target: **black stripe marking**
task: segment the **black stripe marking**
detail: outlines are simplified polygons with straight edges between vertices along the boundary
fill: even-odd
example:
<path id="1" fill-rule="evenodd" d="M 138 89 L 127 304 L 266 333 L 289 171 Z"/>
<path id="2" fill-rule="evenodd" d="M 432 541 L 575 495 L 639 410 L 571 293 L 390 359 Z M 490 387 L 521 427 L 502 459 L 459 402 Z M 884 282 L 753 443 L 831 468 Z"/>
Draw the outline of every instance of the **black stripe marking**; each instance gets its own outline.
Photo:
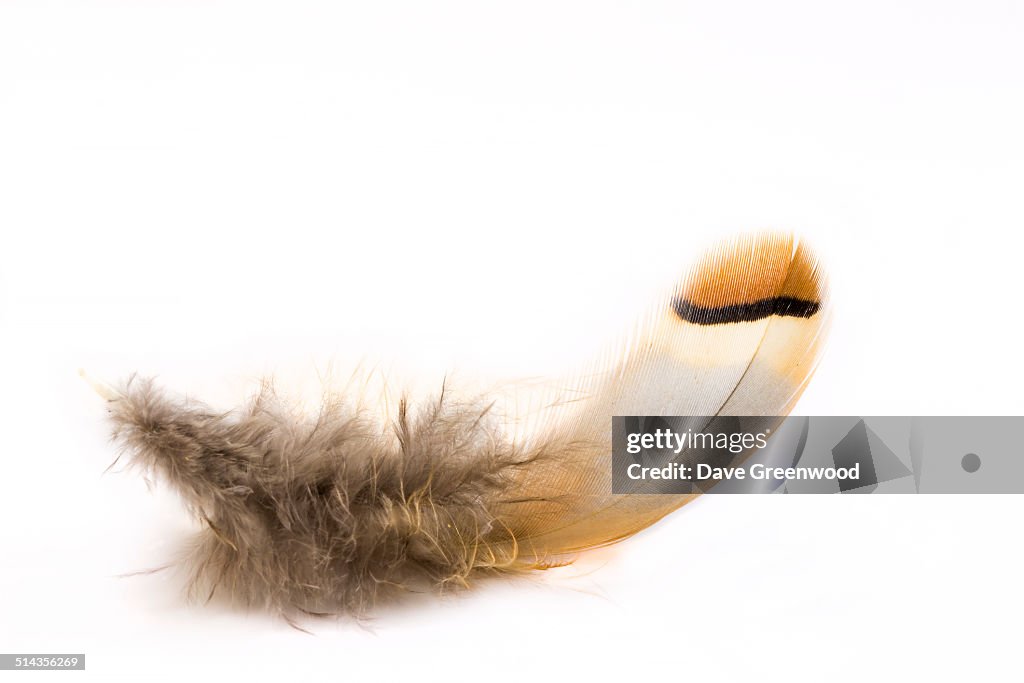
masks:
<path id="1" fill-rule="evenodd" d="M 774 315 L 781 316 L 808 318 L 816 314 L 820 308 L 819 302 L 787 296 L 780 296 L 749 303 L 735 304 L 718 307 L 709 307 L 699 306 L 681 298 L 674 299 L 672 303 L 673 310 L 682 320 L 699 325 L 710 325 L 754 321 Z"/>

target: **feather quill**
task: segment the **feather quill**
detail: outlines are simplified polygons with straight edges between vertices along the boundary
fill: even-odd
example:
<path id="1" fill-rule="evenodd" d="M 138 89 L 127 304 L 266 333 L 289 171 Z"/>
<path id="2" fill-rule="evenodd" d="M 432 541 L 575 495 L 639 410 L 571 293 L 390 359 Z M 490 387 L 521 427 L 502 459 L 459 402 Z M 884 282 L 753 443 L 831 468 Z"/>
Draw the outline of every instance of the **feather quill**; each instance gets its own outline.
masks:
<path id="1" fill-rule="evenodd" d="M 296 416 L 265 383 L 249 405 L 224 414 L 198 402 L 168 396 L 149 379 L 133 378 L 117 389 L 93 383 L 109 407 L 115 439 L 133 463 L 169 482 L 204 526 L 185 559 L 196 596 L 223 592 L 241 603 L 282 613 L 365 613 L 386 598 L 411 588 L 460 587 L 483 575 L 545 568 L 570 561 L 577 552 L 626 539 L 692 499 L 694 495 L 611 494 L 611 418 L 615 415 L 786 415 L 808 382 L 822 349 L 829 318 L 825 280 L 815 257 L 789 234 L 760 234 L 734 239 L 708 252 L 633 330 L 615 362 L 586 375 L 577 388 L 584 399 L 558 409 L 529 439 L 512 439 L 487 402 L 455 398 L 444 387 L 437 398 L 413 408 L 403 399 L 392 417 L 383 421 L 342 396 L 328 397 L 315 418 Z"/>

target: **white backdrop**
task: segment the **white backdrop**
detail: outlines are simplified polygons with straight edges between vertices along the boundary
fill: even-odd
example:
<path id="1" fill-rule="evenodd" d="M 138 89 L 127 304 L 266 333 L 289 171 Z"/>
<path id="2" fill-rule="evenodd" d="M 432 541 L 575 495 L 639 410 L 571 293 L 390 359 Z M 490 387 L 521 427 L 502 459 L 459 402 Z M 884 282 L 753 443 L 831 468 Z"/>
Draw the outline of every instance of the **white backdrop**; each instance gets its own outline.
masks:
<path id="1" fill-rule="evenodd" d="M 744 497 L 699 500 L 636 538 L 538 578 L 487 584 L 474 593 L 443 599 L 420 597 L 367 623 L 313 623 L 313 637 L 266 616 L 184 603 L 173 574 L 115 578 L 166 561 L 192 528 L 174 496 L 131 473 L 101 473 L 113 457 L 101 404 L 76 374 L 78 367 L 113 382 L 136 370 L 225 408 L 249 393 L 256 378 L 272 372 L 297 389 L 362 362 L 396 381 L 431 387 L 443 373 L 495 381 L 560 373 L 594 354 L 710 240 L 747 229 L 793 229 L 817 245 L 835 282 L 836 322 L 828 352 L 797 414 L 1022 414 L 1020 309 L 1024 168 L 1024 9 L 1015 2 L 434 2 L 33 2 L 0 4 L 0 365 L 3 432 L 0 484 L 0 651 L 85 653 L 94 680 L 176 680 L 240 673 L 256 679 L 427 680 L 648 677 L 892 680 L 961 675 L 993 680 L 1017 670 L 1022 590 L 1021 497 Z"/>

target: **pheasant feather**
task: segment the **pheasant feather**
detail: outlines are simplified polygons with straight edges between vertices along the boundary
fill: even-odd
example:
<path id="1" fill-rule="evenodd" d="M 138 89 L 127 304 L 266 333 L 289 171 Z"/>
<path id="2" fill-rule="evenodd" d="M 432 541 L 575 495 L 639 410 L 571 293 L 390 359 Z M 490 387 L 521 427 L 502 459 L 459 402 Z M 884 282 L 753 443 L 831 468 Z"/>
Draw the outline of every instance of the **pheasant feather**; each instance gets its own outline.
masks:
<path id="1" fill-rule="evenodd" d="M 134 464 L 148 469 L 174 488 L 204 526 L 184 561 L 191 571 L 191 590 L 206 595 L 221 591 L 240 602 L 278 612 L 365 613 L 385 598 L 411 588 L 464 586 L 478 576 L 563 565 L 576 553 L 629 537 L 692 499 L 692 495 L 611 494 L 611 418 L 615 415 L 786 415 L 812 375 L 829 320 L 824 279 L 811 252 L 788 235 L 764 234 L 732 240 L 709 252 L 635 329 L 614 362 L 587 375 L 578 388 L 584 399 L 558 409 L 529 439 L 512 438 L 487 403 L 455 398 L 443 388 L 438 397 L 413 408 L 403 399 L 392 416 L 373 416 L 343 396 L 328 398 L 317 416 L 301 419 L 265 385 L 248 405 L 224 414 L 198 402 L 170 397 L 146 379 L 133 378 L 118 389 L 97 387 L 108 403 L 115 438 Z"/>

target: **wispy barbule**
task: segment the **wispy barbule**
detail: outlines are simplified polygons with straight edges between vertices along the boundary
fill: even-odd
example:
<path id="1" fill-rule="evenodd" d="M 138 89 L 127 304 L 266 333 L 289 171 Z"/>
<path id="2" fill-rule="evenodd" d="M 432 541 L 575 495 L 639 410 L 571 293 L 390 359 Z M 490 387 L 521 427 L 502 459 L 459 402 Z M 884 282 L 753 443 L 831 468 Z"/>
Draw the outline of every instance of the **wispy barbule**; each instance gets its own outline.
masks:
<path id="1" fill-rule="evenodd" d="M 149 379 L 132 378 L 109 403 L 115 438 L 133 460 L 173 486 L 206 527 L 186 560 L 191 569 L 191 590 L 200 597 L 223 589 L 235 600 L 287 614 L 291 611 L 363 613 L 399 588 L 464 586 L 478 574 L 523 569 L 536 563 L 522 558 L 496 510 L 511 490 L 516 471 L 545 456 L 543 445 L 524 451 L 507 440 L 485 404 L 455 401 L 444 394 L 412 411 L 402 400 L 390 425 L 339 398 L 328 398 L 314 420 L 297 417 L 266 384 L 247 406 L 225 414 L 197 402 L 170 398 Z"/>

